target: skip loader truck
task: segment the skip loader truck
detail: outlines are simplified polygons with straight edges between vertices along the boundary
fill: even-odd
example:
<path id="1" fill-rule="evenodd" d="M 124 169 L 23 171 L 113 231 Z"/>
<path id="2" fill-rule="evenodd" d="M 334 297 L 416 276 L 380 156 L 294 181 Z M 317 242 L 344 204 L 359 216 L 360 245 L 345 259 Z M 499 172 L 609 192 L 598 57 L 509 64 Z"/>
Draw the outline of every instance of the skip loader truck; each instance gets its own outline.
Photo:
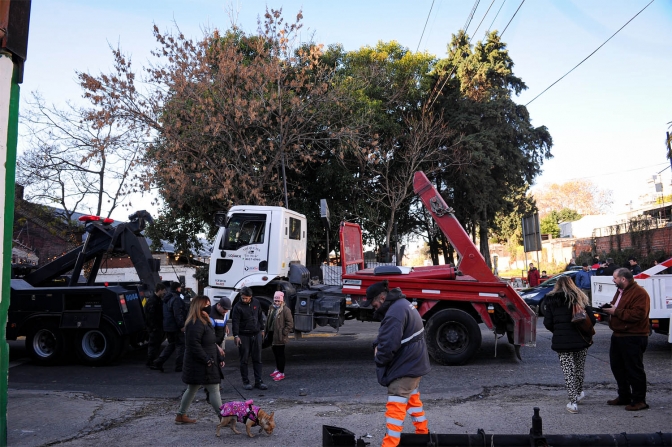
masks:
<path id="1" fill-rule="evenodd" d="M 424 321 L 426 339 L 430 356 L 441 365 L 457 365 L 467 363 L 482 345 L 479 324 L 483 323 L 499 338 L 506 334 L 509 343 L 513 344 L 518 358 L 520 346 L 536 346 L 536 315 L 509 284 L 500 280 L 491 272 L 477 248 L 437 191 L 422 172 L 415 172 L 414 191 L 460 256 L 457 266 L 434 266 L 418 267 L 382 266 L 365 269 L 360 226 L 350 223 L 341 223 L 339 235 L 343 286 L 333 286 L 314 283 L 306 266 L 306 216 L 281 207 L 263 206 L 234 206 L 225 213 L 216 213 L 215 222 L 220 228 L 215 239 L 210 261 L 209 285 L 204 292 L 215 302 L 226 295 L 236 305 L 241 287 L 249 286 L 263 306 L 269 307 L 275 290 L 284 290 L 286 303 L 293 312 L 297 339 L 319 326 L 329 325 L 337 329 L 347 320 L 373 321 L 373 310 L 366 297 L 367 286 L 387 279 L 391 288 L 399 287 L 418 310 Z"/>
<path id="2" fill-rule="evenodd" d="M 159 272 L 160 260 L 153 259 L 146 240 L 141 232 L 152 218 L 146 211 L 138 211 L 129 217 L 130 221 L 113 226 L 113 220 L 92 216 L 82 216 L 79 220 L 85 222 L 86 239 L 84 244 L 19 279 L 11 279 L 11 291 L 6 330 L 7 340 L 15 340 L 20 336 L 25 336 L 27 352 L 35 363 L 42 365 L 55 364 L 73 349 L 82 363 L 96 366 L 110 363 L 120 355 L 126 343 L 139 344 L 146 338 L 143 299 L 151 295 L 160 279 Z M 142 284 L 124 285 L 99 285 L 94 282 L 105 256 L 113 253 L 125 253 L 129 255 Z M 90 265 L 87 277 L 81 276 L 86 265 Z"/>

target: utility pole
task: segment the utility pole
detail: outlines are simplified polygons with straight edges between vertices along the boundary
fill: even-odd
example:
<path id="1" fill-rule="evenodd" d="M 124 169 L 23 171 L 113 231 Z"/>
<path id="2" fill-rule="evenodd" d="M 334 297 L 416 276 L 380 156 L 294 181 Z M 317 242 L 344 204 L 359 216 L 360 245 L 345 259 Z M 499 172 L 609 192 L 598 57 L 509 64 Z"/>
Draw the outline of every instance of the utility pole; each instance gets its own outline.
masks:
<path id="1" fill-rule="evenodd" d="M 0 297 L 0 446 L 7 446 L 7 418 L 9 346 L 6 340 L 7 313 L 9 305 L 11 273 L 12 234 L 14 215 L 15 181 L 16 159 L 18 136 L 20 84 L 23 79 L 23 69 L 27 53 L 28 33 L 31 4 L 31 0 L 0 0 L 0 190 L 0 207 L 2 211 L 0 222 L 2 229 L 2 240 L 0 260 L 0 270 L 2 274 Z"/>

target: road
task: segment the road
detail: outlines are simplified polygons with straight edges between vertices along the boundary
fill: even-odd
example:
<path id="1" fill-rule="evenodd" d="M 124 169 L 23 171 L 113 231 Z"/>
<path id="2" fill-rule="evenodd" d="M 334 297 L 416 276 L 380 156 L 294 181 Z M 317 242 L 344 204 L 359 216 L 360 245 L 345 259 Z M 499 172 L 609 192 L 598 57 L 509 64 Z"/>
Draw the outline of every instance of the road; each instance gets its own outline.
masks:
<path id="1" fill-rule="evenodd" d="M 432 431 L 440 433 L 475 433 L 480 427 L 488 433 L 528 433 L 534 407 L 540 407 L 546 433 L 603 433 L 672 431 L 672 349 L 665 336 L 655 334 L 651 337 L 645 358 L 651 410 L 632 413 L 604 403 L 617 394 L 608 359 L 610 331 L 606 325 L 598 325 L 594 345 L 590 348 L 586 368 L 586 399 L 580 406 L 580 415 L 571 415 L 564 410 L 567 401 L 563 377 L 557 356 L 550 348 L 551 335 L 539 321 L 537 329 L 537 347 L 522 347 L 523 362 L 516 360 L 512 347 L 501 338 L 496 346 L 494 337 L 482 324 L 483 346 L 469 365 L 448 367 L 434 364 L 431 372 L 421 382 L 421 391 Z M 375 445 L 382 438 L 385 389 L 377 384 L 371 344 L 377 331 L 378 324 L 348 321 L 338 334 L 331 328 L 321 329 L 300 340 L 292 340 L 287 347 L 286 380 L 276 383 L 268 378 L 269 391 L 243 391 L 238 368 L 237 354 L 230 339 L 227 346 L 228 361 L 224 369 L 225 379 L 222 383 L 222 401 L 253 398 L 256 402 L 277 412 L 280 429 L 271 438 L 257 437 L 248 445 L 316 445 L 322 423 L 350 429 L 359 436 L 369 432 Z M 43 392 L 54 393 L 65 392 L 101 402 L 122 401 L 162 408 L 172 414 L 184 389 L 179 373 L 172 372 L 173 360 L 167 362 L 165 374 L 144 367 L 144 350 L 128 353 L 117 364 L 106 367 L 90 367 L 74 364 L 49 367 L 33 366 L 25 357 L 25 351 L 20 342 L 10 342 L 10 440 L 22 441 L 21 435 L 11 431 L 12 396 L 30 396 Z M 66 445 L 89 445 L 93 442 L 102 442 L 123 427 L 112 427 L 105 433 L 83 431 Z M 265 377 L 274 369 L 272 353 L 265 349 L 263 356 Z M 193 406 L 193 415 L 207 418 L 210 412 L 203 401 Z M 147 418 L 162 416 L 142 413 Z M 36 442 L 16 445 L 42 445 Z"/>

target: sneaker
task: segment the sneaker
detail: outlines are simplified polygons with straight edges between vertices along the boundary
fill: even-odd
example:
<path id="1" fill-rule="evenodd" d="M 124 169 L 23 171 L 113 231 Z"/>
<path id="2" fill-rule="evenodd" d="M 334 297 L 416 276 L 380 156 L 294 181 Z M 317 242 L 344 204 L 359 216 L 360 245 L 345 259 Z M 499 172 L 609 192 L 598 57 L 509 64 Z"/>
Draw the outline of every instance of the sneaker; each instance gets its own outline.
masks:
<path id="1" fill-rule="evenodd" d="M 277 369 L 271 373 L 270 376 L 270 377 L 275 378 L 276 375 L 280 373 Z"/>
<path id="2" fill-rule="evenodd" d="M 257 382 L 259 383 L 255 383 L 254 387 L 259 389 L 262 390 L 267 390 L 268 388 L 268 387 L 265 383 L 261 382 Z"/>
<path id="3" fill-rule="evenodd" d="M 284 373 L 278 373 L 273 379 L 275 382 L 280 381 L 284 379 L 285 377 Z"/>
<path id="4" fill-rule="evenodd" d="M 576 396 L 576 401 L 577 403 L 581 401 L 585 396 L 584 390 L 583 392 L 582 390 L 580 394 Z"/>
<path id="5" fill-rule="evenodd" d="M 576 403 L 569 402 L 566 407 L 567 411 L 573 414 L 579 413 L 578 412 L 578 407 Z"/>
<path id="6" fill-rule="evenodd" d="M 247 383 L 243 384 L 243 389 L 248 390 L 252 390 L 253 388 L 253 387 L 250 383 Z"/>

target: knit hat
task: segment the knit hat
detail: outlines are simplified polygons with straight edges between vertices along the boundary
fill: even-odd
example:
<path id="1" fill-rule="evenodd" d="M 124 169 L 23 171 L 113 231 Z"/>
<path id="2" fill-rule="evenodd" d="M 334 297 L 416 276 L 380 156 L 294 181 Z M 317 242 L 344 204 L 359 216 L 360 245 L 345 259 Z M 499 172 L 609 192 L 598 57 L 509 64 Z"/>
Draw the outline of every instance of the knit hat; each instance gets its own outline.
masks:
<path id="1" fill-rule="evenodd" d="M 283 301 L 284 303 L 284 292 L 280 291 L 276 291 L 274 294 L 274 301 L 277 300 Z"/>
<path id="2" fill-rule="evenodd" d="M 231 310 L 232 306 L 230 299 L 226 297 L 222 297 L 219 301 L 219 303 L 224 310 Z"/>
<path id="3" fill-rule="evenodd" d="M 388 292 L 389 290 L 388 285 L 388 281 L 387 280 L 375 283 L 367 288 L 366 293 L 367 300 L 370 302 L 379 295 L 384 292 Z"/>

